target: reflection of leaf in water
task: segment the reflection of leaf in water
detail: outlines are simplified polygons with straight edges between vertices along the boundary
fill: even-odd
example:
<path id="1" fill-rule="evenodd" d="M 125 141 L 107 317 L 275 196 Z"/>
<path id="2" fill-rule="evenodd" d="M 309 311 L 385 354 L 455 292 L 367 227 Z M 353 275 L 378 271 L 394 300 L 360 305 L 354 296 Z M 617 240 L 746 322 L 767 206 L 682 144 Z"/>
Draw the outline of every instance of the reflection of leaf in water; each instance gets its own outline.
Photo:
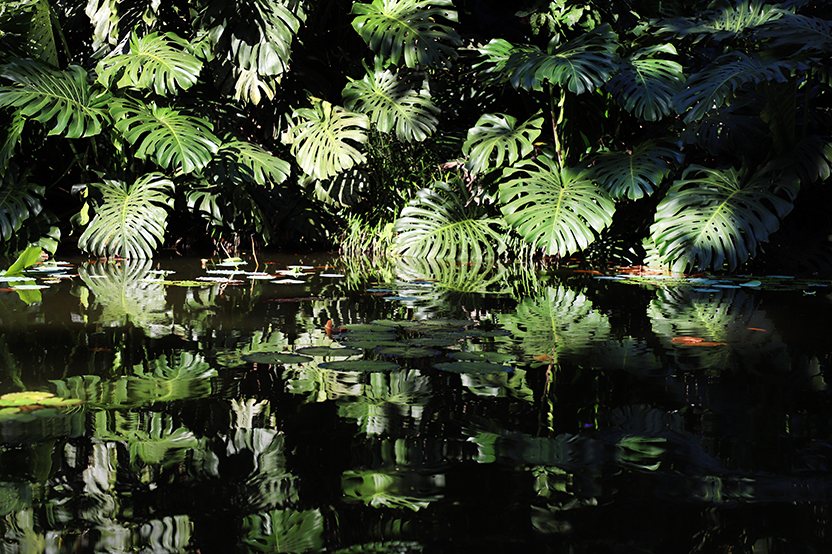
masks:
<path id="1" fill-rule="evenodd" d="M 136 472 L 141 464 L 158 465 L 163 468 L 182 463 L 190 450 L 208 448 L 205 439 L 197 439 L 193 432 L 176 424 L 173 418 L 161 412 L 139 412 L 117 411 L 111 413 L 101 411 L 93 414 L 94 437 L 98 440 L 122 442 L 126 444 L 130 454 L 130 464 Z"/>
<path id="2" fill-rule="evenodd" d="M 492 292 L 495 285 L 499 285 L 501 290 L 505 280 L 506 268 L 498 264 L 490 264 L 475 259 L 468 263 L 447 262 L 433 259 L 411 258 L 398 258 L 395 263 L 399 279 L 406 281 L 423 280 L 435 281 L 434 285 L 441 289 L 462 294 Z"/>
<path id="3" fill-rule="evenodd" d="M 469 373 L 461 375 L 462 384 L 473 393 L 481 396 L 500 397 L 511 396 L 529 402 L 535 402 L 534 393 L 526 381 L 526 371 L 522 369 L 515 369 L 511 372 L 506 372 L 486 374 Z"/>
<path id="4" fill-rule="evenodd" d="M 236 367 L 248 364 L 243 358 L 252 354 L 267 352 L 275 352 L 288 351 L 290 342 L 285 333 L 277 330 L 271 330 L 269 333 L 262 330 L 254 330 L 247 343 L 243 344 L 231 349 L 224 349 L 217 352 L 216 357 L 217 363 L 224 367 Z"/>
<path id="5" fill-rule="evenodd" d="M 355 471 L 351 470 L 343 473 L 342 482 L 345 497 L 360 501 L 369 506 L 380 508 L 407 508 L 414 511 L 427 507 L 432 501 L 442 498 L 442 492 L 444 485 L 444 474 L 423 475 L 411 470 L 405 470 L 401 468 L 394 468 L 386 471 L 375 471 L 371 470 Z"/>
<path id="6" fill-rule="evenodd" d="M 129 322 L 142 329 L 151 337 L 159 337 L 171 334 L 173 326 L 173 313 L 166 301 L 166 291 L 164 285 L 160 282 L 147 279 L 152 266 L 152 260 L 125 260 L 118 263 L 93 263 L 83 264 L 78 267 L 79 275 L 95 297 L 95 302 L 102 308 L 95 322 L 110 326 L 118 325 L 123 326 Z"/>
<path id="7" fill-rule="evenodd" d="M 152 403 L 202 398 L 209 396 L 213 390 L 212 377 L 217 376 L 217 371 L 207 364 L 201 354 L 184 351 L 133 366 L 134 375 L 104 381 L 97 375 L 83 375 L 70 377 L 65 380 L 50 381 L 57 389 L 56 394 L 64 398 L 76 398 L 94 406 L 108 408 L 137 407 Z"/>
<path id="8" fill-rule="evenodd" d="M 412 417 L 417 421 L 421 416 L 423 407 L 429 400 L 431 391 L 429 378 L 414 370 L 402 370 L 389 373 L 369 373 L 369 379 L 356 394 L 344 396 L 338 400 L 339 416 L 356 420 L 362 432 L 369 435 L 383 434 L 387 429 L 387 424 L 392 422 L 390 418 L 391 410 L 396 411 L 399 417 Z"/>
<path id="9" fill-rule="evenodd" d="M 716 293 L 692 293 L 684 289 L 667 287 L 658 290 L 655 298 L 650 302 L 647 311 L 652 323 L 653 332 L 660 337 L 674 357 L 676 367 L 684 369 L 727 369 L 734 363 L 759 369 L 761 363 L 767 367 L 772 364 L 781 363 L 780 367 L 789 367 L 789 357 L 785 346 L 774 333 L 761 333 L 748 328 L 773 329 L 773 324 L 766 316 L 763 310 L 755 309 L 754 294 L 738 289 L 725 289 Z M 728 345 L 696 348 L 678 341 L 673 342 L 673 337 L 697 337 L 711 343 L 726 343 Z"/>
<path id="10" fill-rule="evenodd" d="M 514 313 L 499 315 L 500 325 L 512 333 L 512 341 L 518 345 L 530 360 L 537 356 L 548 355 L 550 361 L 556 363 L 566 356 L 587 356 L 595 344 L 608 338 L 610 331 L 610 325 L 607 316 L 595 309 L 591 302 L 584 294 L 564 285 L 546 288 L 543 293 L 536 297 L 523 300 L 517 307 Z"/>
<path id="11" fill-rule="evenodd" d="M 324 519 L 320 510 L 297 511 L 293 510 L 271 510 L 271 511 L 247 515 L 242 521 L 242 536 L 241 541 L 250 551 L 275 553 L 280 552 L 298 552 L 319 551 L 324 545 L 323 533 L 324 529 Z"/>
<path id="12" fill-rule="evenodd" d="M 604 370 L 624 370 L 637 375 L 650 375 L 655 376 L 666 375 L 668 371 L 665 367 L 660 357 L 646 342 L 630 337 L 617 340 L 607 340 L 599 343 L 594 347 L 590 358 L 593 368 Z"/>

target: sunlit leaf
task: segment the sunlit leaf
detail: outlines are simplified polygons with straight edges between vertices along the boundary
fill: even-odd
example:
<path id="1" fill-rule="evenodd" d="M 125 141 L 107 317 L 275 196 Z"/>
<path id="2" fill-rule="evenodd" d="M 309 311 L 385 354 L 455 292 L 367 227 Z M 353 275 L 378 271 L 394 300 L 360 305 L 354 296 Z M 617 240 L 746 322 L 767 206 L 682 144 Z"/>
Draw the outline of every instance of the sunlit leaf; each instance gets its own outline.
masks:
<path id="1" fill-rule="evenodd" d="M 475 126 L 468 130 L 467 138 L 462 148 L 463 154 L 469 157 L 466 163 L 466 168 L 474 173 L 480 173 L 491 167 L 499 168 L 505 164 L 511 164 L 531 153 L 534 149 L 533 142 L 540 135 L 543 116 L 539 112 L 518 126 L 515 117 L 503 114 L 486 114 L 480 117 Z M 492 154 L 496 159 L 492 163 Z"/>

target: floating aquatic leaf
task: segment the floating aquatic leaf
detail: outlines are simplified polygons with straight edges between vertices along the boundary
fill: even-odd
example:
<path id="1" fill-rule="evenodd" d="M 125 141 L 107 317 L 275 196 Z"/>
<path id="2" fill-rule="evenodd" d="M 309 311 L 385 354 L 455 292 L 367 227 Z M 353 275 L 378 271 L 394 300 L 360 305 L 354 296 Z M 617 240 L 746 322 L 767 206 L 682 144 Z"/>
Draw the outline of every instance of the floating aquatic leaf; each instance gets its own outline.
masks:
<path id="1" fill-rule="evenodd" d="M 388 326 L 407 328 L 420 325 L 423 322 L 411 320 L 400 320 L 380 319 L 372 321 L 373 324 L 385 325 Z"/>
<path id="2" fill-rule="evenodd" d="M 201 281 L 193 280 L 180 280 L 176 281 L 170 280 L 165 280 L 160 282 L 166 286 L 192 287 L 203 286 L 207 286 L 211 284 L 209 281 L 205 280 Z"/>
<path id="3" fill-rule="evenodd" d="M 278 280 L 275 280 L 270 282 L 277 284 L 305 284 L 306 282 L 302 280 L 292 279 L 282 279 Z"/>
<path id="4" fill-rule="evenodd" d="M 433 347 L 450 346 L 458 344 L 463 337 L 461 336 L 455 338 L 446 336 L 444 337 L 418 337 L 405 341 L 408 345 L 417 346 L 429 346 Z"/>
<path id="5" fill-rule="evenodd" d="M 301 265 L 290 265 L 286 267 L 291 270 L 313 270 L 314 268 L 313 266 Z"/>
<path id="6" fill-rule="evenodd" d="M 516 358 L 508 354 L 497 352 L 473 351 L 467 351 L 465 352 L 448 352 L 448 356 L 455 359 L 465 361 L 483 361 L 497 363 L 512 361 Z"/>
<path id="7" fill-rule="evenodd" d="M 10 282 L 31 281 L 33 277 L 29 277 L 18 275 L 16 276 L 0 276 L 0 282 Z"/>
<path id="8" fill-rule="evenodd" d="M 740 286 L 745 287 L 760 287 L 762 284 L 762 282 L 758 280 L 752 280 L 744 283 L 740 283 Z"/>
<path id="9" fill-rule="evenodd" d="M 382 346 L 400 346 L 404 343 L 394 340 L 389 340 L 383 341 L 371 340 L 353 339 L 341 336 L 340 336 L 335 339 L 346 344 L 343 345 L 353 348 L 368 349 L 375 349 Z"/>
<path id="10" fill-rule="evenodd" d="M 49 285 L 27 284 L 21 284 L 19 285 L 14 285 L 11 287 L 15 290 L 37 290 L 42 289 L 49 288 Z"/>
<path id="11" fill-rule="evenodd" d="M 365 372 L 390 371 L 398 369 L 400 366 L 392 362 L 373 360 L 344 360 L 329 362 L 319 364 L 320 368 L 338 371 L 354 371 Z"/>
<path id="12" fill-rule="evenodd" d="M 37 402 L 37 404 L 44 406 L 61 407 L 77 405 L 84 403 L 81 399 L 67 399 L 55 397 L 48 397 L 50 398 L 45 398 Z"/>
<path id="13" fill-rule="evenodd" d="M 274 277 L 274 275 L 267 273 L 250 273 L 246 274 L 247 278 L 252 280 L 265 279 L 270 279 Z"/>
<path id="14" fill-rule="evenodd" d="M 361 323 L 357 324 L 347 324 L 343 327 L 349 331 L 360 332 L 370 331 L 379 332 L 387 332 L 392 330 L 392 327 L 390 325 L 371 323 Z"/>
<path id="15" fill-rule="evenodd" d="M 472 320 L 452 319 L 431 319 L 419 321 L 421 324 L 430 327 L 464 327 L 474 325 L 476 322 Z"/>
<path id="16" fill-rule="evenodd" d="M 346 276 L 344 274 L 332 273 L 321 273 L 320 275 L 321 277 L 332 278 L 341 278 Z"/>
<path id="17" fill-rule="evenodd" d="M 348 357 L 362 354 L 361 349 L 347 347 L 337 348 L 322 346 L 314 346 L 296 349 L 296 353 L 308 356 L 329 357 Z"/>
<path id="18" fill-rule="evenodd" d="M 391 293 L 396 292 L 396 291 L 392 289 L 374 288 L 370 288 L 372 289 L 367 289 L 366 292 L 387 292 Z"/>
<path id="19" fill-rule="evenodd" d="M 52 393 L 40 391 L 22 391 L 24 392 L 8 393 L 0 396 L 0 406 L 22 406 L 31 404 L 35 404 L 44 399 L 56 396 Z"/>
<path id="20" fill-rule="evenodd" d="M 460 362 L 439 363 L 432 366 L 442 371 L 457 373 L 501 373 L 513 371 L 511 367 L 484 361 L 458 361 Z"/>
<path id="21" fill-rule="evenodd" d="M 275 364 L 297 364 L 312 361 L 312 358 L 307 356 L 286 352 L 257 352 L 242 357 L 242 360 L 252 363 Z"/>
<path id="22" fill-rule="evenodd" d="M 440 354 L 438 350 L 420 347 L 408 346 L 386 346 L 378 348 L 375 352 L 378 354 L 385 356 L 407 358 L 416 358 L 431 357 Z"/>
<path id="23" fill-rule="evenodd" d="M 378 332 L 368 331 L 366 332 L 360 331 L 346 333 L 340 336 L 338 340 L 350 341 L 354 340 L 371 341 L 387 341 L 396 339 L 396 334 L 392 332 Z"/>
<path id="24" fill-rule="evenodd" d="M 389 301 L 412 301 L 419 300 L 419 298 L 417 297 L 401 296 L 386 296 L 385 295 L 384 300 Z"/>

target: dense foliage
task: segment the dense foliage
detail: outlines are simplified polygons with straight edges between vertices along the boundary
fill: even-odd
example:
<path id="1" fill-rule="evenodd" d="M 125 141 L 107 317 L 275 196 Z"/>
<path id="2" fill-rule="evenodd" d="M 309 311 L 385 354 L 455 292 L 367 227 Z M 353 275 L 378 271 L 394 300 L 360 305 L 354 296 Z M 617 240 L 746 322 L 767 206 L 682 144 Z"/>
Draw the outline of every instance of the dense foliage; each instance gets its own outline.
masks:
<path id="1" fill-rule="evenodd" d="M 1 0 L 0 5 L 0 241 L 8 254 L 37 242 L 50 251 L 71 236 L 90 254 L 147 257 L 164 244 L 194 243 L 201 235 L 219 244 L 318 246 L 341 244 L 346 251 L 384 250 L 431 258 L 492 259 L 509 252 L 562 257 L 581 252 L 671 265 L 676 269 L 737 269 L 763 250 L 816 267 L 832 263 L 828 193 L 823 186 L 832 171 L 829 101 L 832 10 L 826 1 L 675 2 L 579 0 L 512 3 L 465 0 L 375 0 L 368 2 L 293 0 L 154 1 L 128 0 Z"/>

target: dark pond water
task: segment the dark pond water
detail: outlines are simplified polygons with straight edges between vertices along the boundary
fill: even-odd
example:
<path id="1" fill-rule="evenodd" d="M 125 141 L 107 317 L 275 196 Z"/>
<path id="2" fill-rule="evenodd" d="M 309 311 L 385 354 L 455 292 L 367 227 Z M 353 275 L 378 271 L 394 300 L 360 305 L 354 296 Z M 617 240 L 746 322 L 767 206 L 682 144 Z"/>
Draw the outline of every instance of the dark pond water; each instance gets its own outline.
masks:
<path id="1" fill-rule="evenodd" d="M 45 265 L 27 281 L 0 282 L 0 552 L 326 552 L 791 553 L 831 551 L 832 405 L 828 386 L 832 348 L 829 283 L 783 276 L 675 279 L 610 272 L 531 272 L 522 267 L 391 261 L 382 267 L 334 258 L 309 256 L 259 259 L 237 267 L 191 260 Z"/>

